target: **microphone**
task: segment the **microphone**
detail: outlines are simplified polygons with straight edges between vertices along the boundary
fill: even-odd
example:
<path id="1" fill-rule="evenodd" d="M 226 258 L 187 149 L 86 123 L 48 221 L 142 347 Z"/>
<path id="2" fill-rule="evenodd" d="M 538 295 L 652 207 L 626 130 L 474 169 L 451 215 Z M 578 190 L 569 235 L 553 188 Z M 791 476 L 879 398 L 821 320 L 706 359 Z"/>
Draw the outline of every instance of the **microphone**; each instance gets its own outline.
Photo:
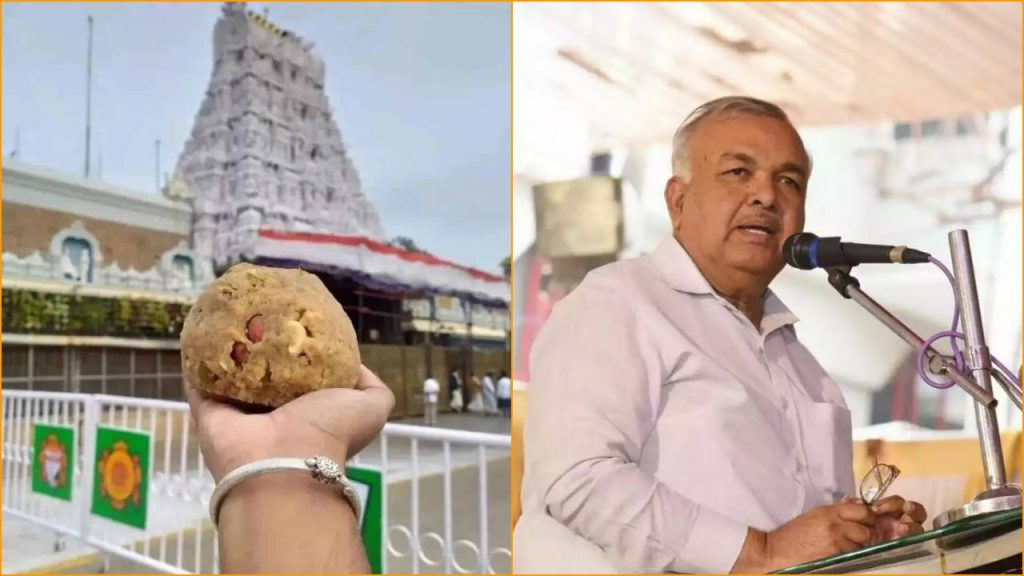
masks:
<path id="1" fill-rule="evenodd" d="M 838 266 L 855 266 L 859 264 L 878 263 L 895 263 L 908 264 L 929 262 L 930 254 L 902 246 L 863 244 L 848 242 L 841 242 L 839 237 L 820 238 L 811 233 L 796 233 L 785 240 L 783 248 L 783 258 L 788 265 L 805 270 Z"/>

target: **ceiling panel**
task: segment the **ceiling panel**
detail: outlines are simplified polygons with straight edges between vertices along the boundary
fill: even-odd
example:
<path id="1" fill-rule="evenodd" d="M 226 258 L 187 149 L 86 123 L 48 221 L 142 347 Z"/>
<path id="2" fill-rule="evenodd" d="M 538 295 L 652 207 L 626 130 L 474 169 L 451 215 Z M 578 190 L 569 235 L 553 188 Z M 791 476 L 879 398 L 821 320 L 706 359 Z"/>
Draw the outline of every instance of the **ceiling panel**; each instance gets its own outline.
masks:
<path id="1" fill-rule="evenodd" d="M 678 123 L 694 107 L 711 98 L 742 92 L 781 104 L 799 126 L 918 120 L 1017 106 L 1021 100 L 1021 3 L 960 3 L 760 3 L 514 3 L 515 160 L 518 173 L 557 159 L 559 152 L 573 158 L 588 151 L 567 150 L 568 146 L 594 147 L 667 142 Z"/>

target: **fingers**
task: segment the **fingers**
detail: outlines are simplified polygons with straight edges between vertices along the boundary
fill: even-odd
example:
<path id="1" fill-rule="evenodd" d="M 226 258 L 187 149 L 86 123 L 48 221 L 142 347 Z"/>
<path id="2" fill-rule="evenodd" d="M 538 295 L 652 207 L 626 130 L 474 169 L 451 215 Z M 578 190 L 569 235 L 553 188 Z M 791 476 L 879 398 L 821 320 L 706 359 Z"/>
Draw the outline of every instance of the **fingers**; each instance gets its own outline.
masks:
<path id="1" fill-rule="evenodd" d="M 360 365 L 360 378 L 356 385 L 356 389 L 363 390 L 371 390 L 381 388 L 387 388 L 387 386 L 377 375 L 364 365 Z"/>
<path id="2" fill-rule="evenodd" d="M 908 516 L 914 523 L 923 524 L 927 517 L 927 512 L 924 506 L 917 502 L 911 501 L 906 501 L 902 510 L 904 515 Z"/>
<path id="3" fill-rule="evenodd" d="M 899 518 L 895 529 L 897 537 L 903 537 L 923 533 L 924 529 L 922 523 L 916 521 L 913 517 L 905 514 Z"/>
<path id="4" fill-rule="evenodd" d="M 384 414 L 385 419 L 390 415 L 395 403 L 394 395 L 390 388 L 375 374 L 365 366 L 360 366 L 360 379 L 355 389 L 362 391 L 369 396 L 376 405 Z"/>
<path id="5" fill-rule="evenodd" d="M 901 526 L 906 529 L 900 531 L 905 532 L 904 536 L 915 535 L 924 533 L 924 528 L 921 523 L 913 522 L 905 522 L 901 521 Z"/>
<path id="6" fill-rule="evenodd" d="M 360 365 L 360 379 L 356 386 L 356 389 L 363 390 L 371 390 L 381 388 L 388 388 L 388 386 L 374 373 L 364 365 Z"/>
<path id="7" fill-rule="evenodd" d="M 889 516 L 902 519 L 905 515 L 910 523 L 923 524 L 927 516 L 927 511 L 920 503 L 906 500 L 898 495 L 894 495 L 882 499 L 872 504 L 871 509 L 875 514 Z"/>
<path id="8" fill-rule="evenodd" d="M 192 418 L 198 423 L 208 426 L 210 422 L 224 417 L 224 415 L 233 414 L 242 414 L 238 409 L 227 404 L 217 401 L 205 393 L 195 388 L 189 387 L 187 394 L 187 400 L 189 405 Z"/>
<path id="9" fill-rule="evenodd" d="M 846 553 L 854 551 L 864 547 L 864 546 L 846 537 L 844 532 L 836 538 L 834 544 L 839 553 Z"/>
<path id="10" fill-rule="evenodd" d="M 390 388 L 368 369 L 361 367 L 360 379 L 355 389 L 335 388 L 322 389 L 296 398 L 270 414 L 275 420 L 287 422 L 294 418 L 312 423 L 317 428 L 337 438 L 344 447 L 347 457 L 353 456 L 377 437 L 393 409 L 395 400 Z"/>
<path id="11" fill-rule="evenodd" d="M 889 515 L 898 516 L 904 513 L 904 508 L 906 501 L 901 496 L 893 495 L 881 499 L 872 504 L 871 508 L 874 513 L 880 515 Z"/>
<path id="12" fill-rule="evenodd" d="M 859 547 L 863 547 L 870 544 L 873 536 L 873 532 L 871 528 L 858 522 L 841 522 L 839 526 L 843 537 Z"/>
<path id="13" fill-rule="evenodd" d="M 855 522 L 870 526 L 874 525 L 875 521 L 875 516 L 870 507 L 858 502 L 845 502 L 836 505 L 836 510 L 839 517 L 843 520 Z"/>
<path id="14" fill-rule="evenodd" d="M 875 530 L 879 532 L 880 541 L 888 541 L 897 539 L 912 535 L 923 533 L 924 529 L 920 523 L 916 522 L 908 515 L 903 515 L 898 518 L 891 516 L 885 516 L 879 517 Z"/>
<path id="15" fill-rule="evenodd" d="M 187 390 L 187 402 L 189 406 L 191 415 L 194 419 L 198 419 L 199 407 L 203 400 L 201 392 L 194 388 L 188 387 Z"/>
<path id="16" fill-rule="evenodd" d="M 346 423 L 347 431 L 349 457 L 356 454 L 376 438 L 393 410 L 395 403 L 394 395 L 390 388 L 384 382 L 365 366 L 361 366 L 360 379 L 356 387 L 360 401 L 360 416 Z"/>
<path id="17" fill-rule="evenodd" d="M 878 537 L 877 542 L 884 542 L 896 539 L 901 537 L 898 520 L 891 516 L 879 516 L 874 529 Z"/>
<path id="18" fill-rule="evenodd" d="M 858 550 L 860 546 L 848 540 L 842 540 L 842 542 L 837 544 L 837 554 L 844 554 Z"/>
<path id="19" fill-rule="evenodd" d="M 919 524 L 911 522 L 896 522 L 888 529 L 884 535 L 884 540 L 887 541 L 902 538 L 914 534 L 918 534 L 923 532 L 923 527 Z"/>

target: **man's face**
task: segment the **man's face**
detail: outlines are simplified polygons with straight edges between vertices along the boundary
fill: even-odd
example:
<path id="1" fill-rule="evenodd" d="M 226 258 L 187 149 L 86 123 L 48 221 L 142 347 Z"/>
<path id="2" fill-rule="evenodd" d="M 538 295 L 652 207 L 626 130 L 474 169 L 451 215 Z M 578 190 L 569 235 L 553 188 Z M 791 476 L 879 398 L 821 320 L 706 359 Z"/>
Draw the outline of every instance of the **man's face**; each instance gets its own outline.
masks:
<path id="1" fill-rule="evenodd" d="M 799 136 L 788 123 L 773 118 L 758 116 L 740 116 L 732 118 L 709 118 L 700 123 L 690 142 L 690 183 L 676 177 L 670 182 L 668 200 L 675 233 L 706 274 L 737 272 L 770 280 L 783 268 L 782 245 L 787 237 L 803 230 L 805 194 L 809 172 L 809 161 Z"/>

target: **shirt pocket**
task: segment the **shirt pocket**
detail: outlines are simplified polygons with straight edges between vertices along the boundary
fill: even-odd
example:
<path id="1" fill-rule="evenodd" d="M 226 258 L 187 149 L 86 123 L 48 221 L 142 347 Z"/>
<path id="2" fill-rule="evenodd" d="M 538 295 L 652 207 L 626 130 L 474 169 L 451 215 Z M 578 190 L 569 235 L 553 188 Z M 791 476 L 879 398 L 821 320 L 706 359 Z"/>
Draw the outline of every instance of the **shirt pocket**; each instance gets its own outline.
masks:
<path id="1" fill-rule="evenodd" d="M 814 504 L 825 504 L 837 501 L 844 496 L 856 496 L 853 480 L 852 463 L 852 427 L 850 411 L 844 407 L 829 403 L 807 403 L 802 406 L 803 433 L 808 467 L 808 475 L 814 488 L 818 491 L 821 501 Z"/>

